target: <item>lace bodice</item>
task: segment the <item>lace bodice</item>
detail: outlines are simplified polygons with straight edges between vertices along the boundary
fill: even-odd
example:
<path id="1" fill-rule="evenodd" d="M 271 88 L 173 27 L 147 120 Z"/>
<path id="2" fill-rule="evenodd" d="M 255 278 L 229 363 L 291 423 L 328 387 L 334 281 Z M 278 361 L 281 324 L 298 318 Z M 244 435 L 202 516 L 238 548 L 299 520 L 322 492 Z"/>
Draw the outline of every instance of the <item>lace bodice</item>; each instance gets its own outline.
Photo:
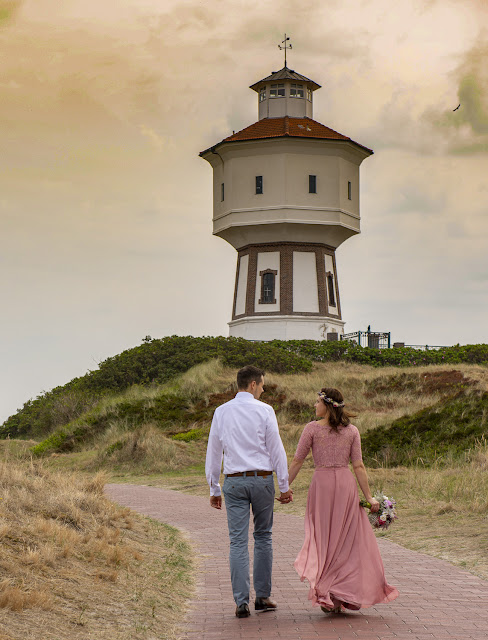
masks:
<path id="1" fill-rule="evenodd" d="M 317 421 L 312 421 L 305 426 L 299 441 L 295 455 L 296 458 L 301 460 L 305 459 L 311 448 L 314 462 L 316 468 L 327 467 L 340 467 L 347 466 L 351 462 L 362 460 L 361 443 L 359 431 L 355 426 L 351 424 L 345 427 L 340 427 L 338 432 L 327 426 L 320 426 Z"/>

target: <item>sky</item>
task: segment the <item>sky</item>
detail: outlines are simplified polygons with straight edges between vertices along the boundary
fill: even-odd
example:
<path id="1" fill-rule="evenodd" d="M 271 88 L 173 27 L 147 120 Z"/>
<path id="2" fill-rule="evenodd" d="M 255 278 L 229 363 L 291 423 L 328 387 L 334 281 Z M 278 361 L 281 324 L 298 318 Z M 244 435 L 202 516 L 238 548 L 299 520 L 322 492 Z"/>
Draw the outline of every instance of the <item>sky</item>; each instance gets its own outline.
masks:
<path id="1" fill-rule="evenodd" d="M 391 332 L 392 340 L 421 345 L 444 345 L 488 342 L 488 7 L 486 0 L 299 0 L 62 0 L 0 0 L 0 421 L 39 394 L 96 368 L 99 361 L 139 344 L 145 336 L 192 335 L 228 335 L 235 275 L 236 251 L 223 240 L 212 235 L 212 168 L 198 153 L 257 120 L 257 96 L 248 86 L 283 66 L 283 56 L 277 46 L 287 32 L 292 39 L 287 65 L 323 86 L 314 95 L 314 119 L 376 151 L 361 166 L 361 233 L 337 249 L 338 277 L 345 330 L 371 329 Z"/>

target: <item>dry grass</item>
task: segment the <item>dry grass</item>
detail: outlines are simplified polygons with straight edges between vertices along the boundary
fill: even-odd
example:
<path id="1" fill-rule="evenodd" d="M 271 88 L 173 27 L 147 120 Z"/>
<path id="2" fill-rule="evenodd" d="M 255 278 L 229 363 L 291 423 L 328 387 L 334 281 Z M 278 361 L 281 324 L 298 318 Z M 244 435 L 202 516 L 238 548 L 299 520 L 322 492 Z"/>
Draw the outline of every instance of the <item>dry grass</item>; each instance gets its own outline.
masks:
<path id="1" fill-rule="evenodd" d="M 183 442 L 175 441 L 169 438 L 155 424 L 147 423 L 134 430 L 128 430 L 124 424 L 116 423 L 97 440 L 95 445 L 98 450 L 98 455 L 92 463 L 92 467 L 96 468 L 107 463 L 121 471 L 132 471 L 136 468 L 147 473 L 160 473 L 170 470 L 181 468 L 195 462 L 193 452 L 194 448 Z"/>
<path id="2" fill-rule="evenodd" d="M 356 364 L 339 362 L 335 363 L 317 363 L 312 372 L 305 374 L 297 374 L 292 376 L 272 374 L 266 375 L 266 382 L 278 385 L 288 397 L 310 406 L 312 419 L 317 390 L 325 386 L 337 388 L 343 393 L 348 409 L 359 415 L 353 421 L 361 432 L 392 421 L 406 414 L 412 414 L 439 401 L 444 396 L 441 391 L 430 392 L 423 386 L 423 377 L 435 371 L 444 372 L 455 370 L 460 372 L 468 379 L 472 381 L 474 386 L 485 390 L 488 389 L 488 368 L 475 365 L 444 365 L 409 368 L 389 367 L 378 368 Z M 392 376 L 399 377 L 404 374 L 413 378 L 411 388 L 395 391 L 389 391 L 368 397 L 373 384 Z M 290 422 L 285 409 L 281 415 L 280 425 Z"/>
<path id="3" fill-rule="evenodd" d="M 191 571 L 193 554 L 189 546 L 173 528 L 144 519 L 107 501 L 102 492 L 107 477 L 103 474 L 86 476 L 48 471 L 42 464 L 21 462 L 11 459 L 0 462 L 0 637 L 22 640 L 88 638 L 125 640 L 176 637 L 175 627 L 182 615 L 182 606 L 192 589 Z"/>
<path id="4" fill-rule="evenodd" d="M 374 469 L 369 471 L 372 487 L 383 490 L 397 499 L 400 518 L 386 534 L 388 538 L 405 546 L 446 559 L 488 579 L 488 515 L 486 509 L 488 490 L 488 456 L 486 446 L 482 443 L 469 453 L 464 464 L 455 461 L 447 468 L 421 468 Z M 304 406 L 309 405 L 311 420 L 317 390 L 324 386 L 338 387 L 343 393 L 348 407 L 359 414 L 353 421 L 362 432 L 438 402 L 446 392 L 424 385 L 425 377 L 437 372 L 459 371 L 477 388 L 486 390 L 488 386 L 488 369 L 475 365 L 448 365 L 410 368 L 379 368 L 345 363 L 316 364 L 312 373 L 289 376 L 270 374 L 266 376 L 267 383 L 276 384 L 287 396 L 284 407 L 278 413 L 282 437 L 288 456 L 292 458 L 305 421 L 298 422 L 286 404 L 293 400 Z M 179 448 L 168 457 L 173 465 L 171 472 L 158 465 L 158 457 L 164 457 L 169 450 L 167 439 L 148 428 L 137 436 L 153 461 L 146 465 L 144 458 L 137 462 L 128 455 L 125 460 L 115 458 L 111 461 L 112 479 L 166 487 L 198 495 L 209 496 L 202 466 L 205 453 L 205 442 L 176 445 L 173 441 L 168 441 Z M 234 382 L 235 372 L 214 361 L 198 366 L 184 374 L 175 385 L 196 402 L 228 388 Z M 307 492 L 313 470 L 312 461 L 308 459 L 294 484 L 295 499 L 292 505 L 275 507 L 289 513 L 304 514 Z M 56 468 L 93 467 L 94 450 L 51 458 L 47 464 Z M 103 436 L 105 448 L 120 439 L 126 444 L 119 451 L 122 457 L 131 451 L 131 434 L 120 424 Z M 387 383 L 381 392 L 370 393 L 384 381 L 404 374 L 410 382 L 405 388 L 389 389 Z M 113 584 L 113 567 L 99 567 L 96 579 L 100 585 L 118 585 L 119 576 Z M 136 388 L 126 392 L 139 399 L 141 393 L 157 395 L 161 390 Z M 66 541 L 60 549 L 69 555 L 74 544 Z M 184 455 L 190 455 L 193 465 L 196 461 L 199 466 L 190 469 Z M 37 562 L 47 564 L 40 556 Z M 35 548 L 42 556 L 44 551 Z"/>

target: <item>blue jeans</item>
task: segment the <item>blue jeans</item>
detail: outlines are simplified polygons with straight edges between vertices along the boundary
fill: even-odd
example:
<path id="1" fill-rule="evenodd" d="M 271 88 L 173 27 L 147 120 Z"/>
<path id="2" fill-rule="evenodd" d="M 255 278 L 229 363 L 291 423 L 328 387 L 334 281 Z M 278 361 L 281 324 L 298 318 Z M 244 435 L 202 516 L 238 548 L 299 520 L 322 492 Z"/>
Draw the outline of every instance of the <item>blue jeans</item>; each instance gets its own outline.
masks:
<path id="1" fill-rule="evenodd" d="M 272 532 L 274 499 L 275 493 L 273 475 L 267 476 L 249 476 L 225 477 L 223 487 L 228 523 L 230 542 L 230 553 L 229 557 L 231 578 L 234 600 L 238 606 L 244 603 L 248 604 L 250 587 L 248 538 L 250 511 L 250 505 L 252 508 L 254 525 L 254 548 L 253 583 L 256 596 L 265 598 L 271 596 L 272 555 Z"/>

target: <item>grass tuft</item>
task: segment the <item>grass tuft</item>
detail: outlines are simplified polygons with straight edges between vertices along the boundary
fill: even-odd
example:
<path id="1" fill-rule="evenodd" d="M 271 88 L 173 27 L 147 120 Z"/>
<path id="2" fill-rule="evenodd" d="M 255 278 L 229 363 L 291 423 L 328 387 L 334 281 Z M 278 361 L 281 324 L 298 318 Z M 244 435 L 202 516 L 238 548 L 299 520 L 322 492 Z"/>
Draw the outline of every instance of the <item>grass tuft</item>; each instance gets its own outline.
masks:
<path id="1" fill-rule="evenodd" d="M 42 610 L 42 625 L 60 638 L 81 637 L 76 630 L 82 627 L 99 640 L 122 640 L 160 637 L 171 638 L 176 635 L 175 625 L 182 615 L 185 600 L 192 589 L 193 552 L 181 536 L 110 502 L 102 493 L 106 475 L 101 473 L 89 476 L 48 470 L 42 462 L 3 460 L 0 464 L 0 490 L 3 498 L 0 503 L 0 628 L 8 628 L 13 637 L 34 640 L 39 638 L 39 613 Z M 164 591 L 168 587 L 176 597 L 176 603 L 168 603 Z M 136 601 L 130 595 L 140 588 L 140 596 Z M 137 632 L 127 632 L 140 623 L 142 628 Z M 160 578 L 163 566 L 165 572 L 164 583 Z"/>

